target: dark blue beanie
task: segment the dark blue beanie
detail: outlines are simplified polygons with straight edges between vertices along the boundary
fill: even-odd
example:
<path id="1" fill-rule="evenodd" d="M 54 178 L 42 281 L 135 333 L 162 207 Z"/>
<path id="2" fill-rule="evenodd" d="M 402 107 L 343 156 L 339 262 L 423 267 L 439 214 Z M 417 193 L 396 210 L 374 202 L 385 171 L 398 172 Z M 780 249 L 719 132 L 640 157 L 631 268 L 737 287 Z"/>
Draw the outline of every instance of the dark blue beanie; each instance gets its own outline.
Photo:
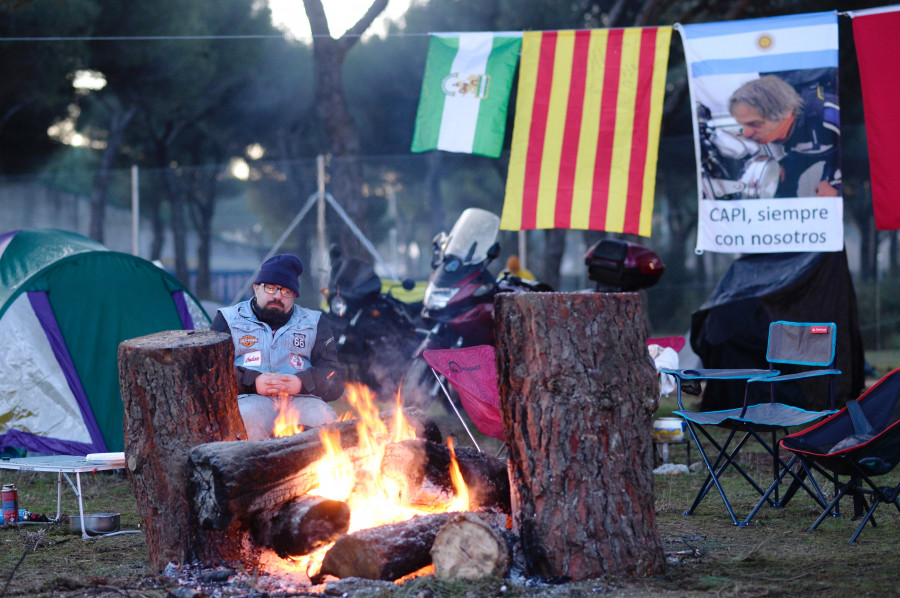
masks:
<path id="1" fill-rule="evenodd" d="M 295 295 L 299 295 L 299 277 L 303 271 L 303 265 L 301 260 L 295 256 L 290 254 L 279 254 L 273 256 L 264 262 L 260 268 L 255 280 L 253 284 L 276 284 L 282 287 L 288 288 L 294 291 Z"/>

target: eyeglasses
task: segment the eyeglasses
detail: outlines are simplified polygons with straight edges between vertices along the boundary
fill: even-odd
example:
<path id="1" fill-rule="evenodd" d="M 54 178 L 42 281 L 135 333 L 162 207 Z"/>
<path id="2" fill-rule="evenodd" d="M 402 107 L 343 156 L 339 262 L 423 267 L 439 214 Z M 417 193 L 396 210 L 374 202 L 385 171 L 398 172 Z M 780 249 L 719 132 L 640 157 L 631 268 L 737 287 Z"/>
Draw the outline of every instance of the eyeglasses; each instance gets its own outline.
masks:
<path id="1" fill-rule="evenodd" d="M 290 298 L 294 298 L 296 295 L 293 290 L 285 287 L 281 287 L 277 285 L 269 284 L 263 284 L 262 287 L 266 294 L 273 295 L 279 292 L 283 297 Z"/>

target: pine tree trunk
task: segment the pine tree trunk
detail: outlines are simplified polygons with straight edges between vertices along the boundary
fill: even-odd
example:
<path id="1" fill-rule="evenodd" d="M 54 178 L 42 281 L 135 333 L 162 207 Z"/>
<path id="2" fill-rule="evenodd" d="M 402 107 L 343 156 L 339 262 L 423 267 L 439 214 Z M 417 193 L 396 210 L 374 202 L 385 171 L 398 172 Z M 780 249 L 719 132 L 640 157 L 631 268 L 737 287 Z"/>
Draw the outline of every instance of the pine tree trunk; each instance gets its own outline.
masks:
<path id="1" fill-rule="evenodd" d="M 121 342 L 118 349 L 119 375 L 124 407 L 124 443 L 127 469 L 141 515 L 151 566 L 159 572 L 170 562 L 187 563 L 195 560 L 215 563 L 232 562 L 251 563 L 255 558 L 250 552 L 249 531 L 236 523 L 221 531 L 200 529 L 186 494 L 188 453 L 194 446 L 215 441 L 246 439 L 246 434 L 238 408 L 236 380 L 233 365 L 234 352 L 231 338 L 225 334 L 209 331 L 177 331 L 162 332 Z"/>
<path id="2" fill-rule="evenodd" d="M 579 580 L 610 574 L 650 575 L 663 571 L 664 557 L 655 519 L 652 468 L 651 416 L 658 403 L 658 386 L 655 369 L 647 351 L 644 308 L 638 293 L 512 293 L 498 295 L 494 304 L 500 398 L 508 444 L 514 532 L 519 536 L 530 572 L 550 578 L 563 577 Z"/>

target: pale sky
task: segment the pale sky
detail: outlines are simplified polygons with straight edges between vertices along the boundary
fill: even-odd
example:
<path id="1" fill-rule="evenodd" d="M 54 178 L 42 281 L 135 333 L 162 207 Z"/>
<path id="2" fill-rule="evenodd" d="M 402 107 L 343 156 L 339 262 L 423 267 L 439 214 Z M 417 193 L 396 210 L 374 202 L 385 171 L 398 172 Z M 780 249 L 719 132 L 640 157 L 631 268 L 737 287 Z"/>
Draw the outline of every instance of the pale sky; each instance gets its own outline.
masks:
<path id="1" fill-rule="evenodd" d="M 332 36 L 338 37 L 355 24 L 372 3 L 373 0 L 322 0 Z M 310 34 L 309 26 L 302 0 L 267 0 L 276 26 L 284 25 L 299 39 L 307 39 Z M 402 16 L 412 0 L 389 0 L 387 7 L 369 28 L 368 33 L 383 35 L 385 31 L 384 19 L 396 20 Z"/>

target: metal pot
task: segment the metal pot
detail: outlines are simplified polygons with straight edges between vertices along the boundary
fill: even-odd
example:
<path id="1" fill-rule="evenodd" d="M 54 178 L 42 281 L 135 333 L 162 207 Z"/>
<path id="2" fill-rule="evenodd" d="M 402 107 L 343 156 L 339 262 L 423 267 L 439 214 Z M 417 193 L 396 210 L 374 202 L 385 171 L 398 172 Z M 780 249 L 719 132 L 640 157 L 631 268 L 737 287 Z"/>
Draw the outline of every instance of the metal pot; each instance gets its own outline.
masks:
<path id="1" fill-rule="evenodd" d="M 97 514 L 84 514 L 84 529 L 87 534 L 94 535 L 114 532 L 119 530 L 120 526 L 120 513 L 99 513 Z M 72 516 L 70 519 L 70 530 L 75 533 L 81 533 L 81 516 Z"/>

